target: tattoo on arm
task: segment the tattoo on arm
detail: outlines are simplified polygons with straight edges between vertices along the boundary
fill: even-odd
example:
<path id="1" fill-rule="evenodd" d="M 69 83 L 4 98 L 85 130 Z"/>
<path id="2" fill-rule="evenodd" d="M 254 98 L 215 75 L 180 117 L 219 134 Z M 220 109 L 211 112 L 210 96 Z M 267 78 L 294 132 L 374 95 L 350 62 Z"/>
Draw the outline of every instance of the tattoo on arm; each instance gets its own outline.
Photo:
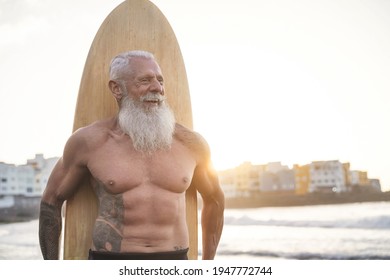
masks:
<path id="1" fill-rule="evenodd" d="M 48 260 L 58 259 L 59 251 L 59 240 L 61 232 L 62 227 L 61 208 L 51 205 L 42 201 L 40 206 L 39 227 L 39 240 L 42 253 L 44 259 Z"/>

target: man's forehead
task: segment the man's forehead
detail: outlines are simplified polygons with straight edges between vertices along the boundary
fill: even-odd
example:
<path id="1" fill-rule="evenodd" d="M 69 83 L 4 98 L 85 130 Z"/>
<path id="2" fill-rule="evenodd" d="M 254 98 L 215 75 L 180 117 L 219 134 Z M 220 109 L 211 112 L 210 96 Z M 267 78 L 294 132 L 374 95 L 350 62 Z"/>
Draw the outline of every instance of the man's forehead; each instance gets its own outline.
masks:
<path id="1" fill-rule="evenodd" d="M 158 65 L 157 61 L 156 60 L 152 58 L 138 57 L 132 57 L 130 60 L 130 64 L 134 64 L 147 65 L 151 65 L 153 64 Z"/>
<path id="2" fill-rule="evenodd" d="M 161 69 L 158 63 L 154 59 L 144 58 L 140 57 L 139 59 L 138 57 L 131 60 L 133 61 L 131 61 L 133 68 L 134 66 L 135 73 L 150 72 L 150 71 L 157 72 L 160 74 L 161 74 Z"/>

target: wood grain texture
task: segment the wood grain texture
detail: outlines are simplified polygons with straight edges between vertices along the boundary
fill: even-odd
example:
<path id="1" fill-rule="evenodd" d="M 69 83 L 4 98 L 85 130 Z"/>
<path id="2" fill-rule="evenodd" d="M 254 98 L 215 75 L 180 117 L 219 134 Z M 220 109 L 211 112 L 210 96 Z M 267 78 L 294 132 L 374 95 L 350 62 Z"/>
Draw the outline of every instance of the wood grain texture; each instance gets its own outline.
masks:
<path id="1" fill-rule="evenodd" d="M 166 18 L 154 4 L 146 0 L 127 0 L 121 4 L 110 13 L 100 27 L 91 46 L 86 62 L 80 85 L 75 114 L 73 130 L 74 131 L 95 121 L 115 115 L 118 109 L 117 104 L 108 87 L 110 61 L 116 54 L 130 50 L 145 50 L 154 54 L 162 70 L 165 81 L 165 90 L 168 103 L 174 112 L 177 122 L 192 129 L 192 115 L 189 88 L 184 63 L 178 42 L 172 29 Z M 81 188 L 66 204 L 64 238 L 64 259 L 86 259 L 91 244 L 92 229 L 97 213 L 97 200 L 90 185 L 86 182 Z M 189 259 L 197 259 L 198 253 L 198 240 L 197 235 L 198 231 L 196 190 L 190 189 L 186 192 L 187 210 L 187 220 L 190 236 L 190 244 Z"/>

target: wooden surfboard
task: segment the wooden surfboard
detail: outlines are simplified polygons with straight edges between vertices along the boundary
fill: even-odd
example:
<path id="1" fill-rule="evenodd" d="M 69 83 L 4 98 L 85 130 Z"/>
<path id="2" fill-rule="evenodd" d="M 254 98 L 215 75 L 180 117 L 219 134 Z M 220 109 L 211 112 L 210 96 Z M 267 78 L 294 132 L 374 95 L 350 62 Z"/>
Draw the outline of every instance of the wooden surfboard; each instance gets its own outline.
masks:
<path id="1" fill-rule="evenodd" d="M 121 4 L 110 13 L 100 27 L 91 46 L 86 62 L 80 85 L 75 114 L 73 130 L 74 131 L 97 120 L 113 116 L 118 112 L 117 104 L 108 87 L 110 61 L 116 54 L 130 50 L 145 50 L 154 54 L 162 70 L 165 80 L 165 90 L 168 103 L 174 112 L 177 122 L 192 129 L 192 114 L 188 83 L 183 58 L 175 35 L 170 25 L 165 17 L 155 5 L 147 0 L 127 0 Z M 63 252 L 63 259 L 86 259 L 91 245 L 93 224 L 97 215 L 97 200 L 90 185 L 86 181 L 82 187 L 66 204 Z M 187 220 L 190 237 L 189 259 L 197 259 L 198 254 L 197 201 L 196 189 L 189 189 L 186 194 L 187 212 Z"/>

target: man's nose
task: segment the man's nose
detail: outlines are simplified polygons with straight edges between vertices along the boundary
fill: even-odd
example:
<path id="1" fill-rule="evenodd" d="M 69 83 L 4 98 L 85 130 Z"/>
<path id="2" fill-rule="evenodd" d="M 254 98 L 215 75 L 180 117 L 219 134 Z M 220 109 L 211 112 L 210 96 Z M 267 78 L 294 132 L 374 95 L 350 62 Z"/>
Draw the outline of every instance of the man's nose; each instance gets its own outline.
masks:
<path id="1" fill-rule="evenodd" d="M 161 81 L 157 80 L 158 79 L 153 79 L 151 83 L 151 86 L 150 91 L 154 92 L 159 93 L 162 95 L 164 95 L 164 87 Z"/>

